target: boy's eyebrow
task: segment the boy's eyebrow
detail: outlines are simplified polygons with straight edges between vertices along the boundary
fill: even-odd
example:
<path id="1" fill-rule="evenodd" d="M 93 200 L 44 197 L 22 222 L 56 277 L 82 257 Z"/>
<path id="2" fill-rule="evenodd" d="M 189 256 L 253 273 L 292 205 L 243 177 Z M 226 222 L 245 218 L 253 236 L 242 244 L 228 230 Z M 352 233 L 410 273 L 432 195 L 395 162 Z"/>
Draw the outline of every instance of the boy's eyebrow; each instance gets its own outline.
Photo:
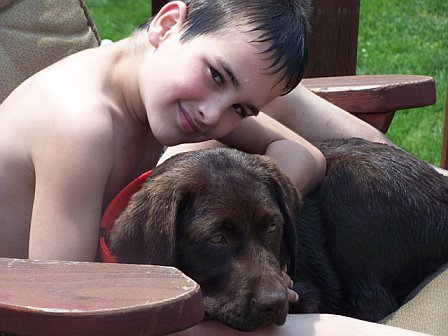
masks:
<path id="1" fill-rule="evenodd" d="M 232 83 L 235 88 L 239 88 L 240 87 L 240 83 L 234 74 L 234 73 L 231 68 L 231 67 L 226 61 L 219 57 L 217 57 L 217 61 L 227 74 L 229 76 Z M 249 109 L 254 116 L 258 115 L 260 110 L 255 106 L 251 104 L 246 104 Z"/>
<path id="2" fill-rule="evenodd" d="M 224 70 L 230 78 L 231 81 L 234 87 L 238 88 L 240 87 L 240 83 L 235 76 L 233 71 L 232 71 L 231 67 L 226 61 L 219 57 L 217 57 L 217 60 L 220 65 Z"/>

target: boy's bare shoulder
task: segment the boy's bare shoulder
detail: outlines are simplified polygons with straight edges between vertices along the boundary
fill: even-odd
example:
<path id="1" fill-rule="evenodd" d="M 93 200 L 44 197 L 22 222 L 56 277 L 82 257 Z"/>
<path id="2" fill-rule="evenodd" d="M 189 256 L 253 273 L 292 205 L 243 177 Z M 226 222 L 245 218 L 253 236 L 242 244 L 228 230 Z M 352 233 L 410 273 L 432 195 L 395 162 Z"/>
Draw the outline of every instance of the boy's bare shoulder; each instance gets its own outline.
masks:
<path id="1" fill-rule="evenodd" d="M 75 55 L 61 61 L 39 72 L 20 85 L 6 100 L 0 108 L 0 119 L 2 123 L 0 130 L 8 130 L 11 140 L 17 148 L 27 153 L 34 166 L 38 164 L 58 166 L 58 156 L 65 160 L 73 160 L 72 164 L 77 165 L 77 159 L 82 160 L 94 156 L 103 162 L 110 161 L 113 143 L 113 127 L 110 115 L 101 93 L 100 79 L 94 79 L 99 75 L 94 71 L 80 64 L 79 55 Z M 81 83 L 80 78 L 91 78 Z"/>
<path id="2" fill-rule="evenodd" d="M 87 130 L 91 127 L 101 126 L 98 122 L 109 119 L 107 106 L 102 83 L 106 80 L 101 73 L 91 63 L 82 61 L 85 60 L 84 51 L 66 58 L 41 71 L 29 79 L 17 93 L 17 99 L 22 100 L 28 107 L 26 114 L 29 119 L 35 117 L 45 124 L 56 126 L 63 126 L 69 129 L 73 127 Z"/>
<path id="3" fill-rule="evenodd" d="M 98 70 L 98 64 L 100 61 L 94 50 L 87 50 L 68 57 L 41 71 L 31 78 L 30 77 L 29 89 L 38 91 L 43 97 L 48 99 L 44 103 L 57 103 L 59 108 L 61 104 L 66 109 L 72 107 L 83 106 L 87 108 L 91 106 L 97 108 L 104 94 L 104 84 L 108 79 L 104 72 Z"/>

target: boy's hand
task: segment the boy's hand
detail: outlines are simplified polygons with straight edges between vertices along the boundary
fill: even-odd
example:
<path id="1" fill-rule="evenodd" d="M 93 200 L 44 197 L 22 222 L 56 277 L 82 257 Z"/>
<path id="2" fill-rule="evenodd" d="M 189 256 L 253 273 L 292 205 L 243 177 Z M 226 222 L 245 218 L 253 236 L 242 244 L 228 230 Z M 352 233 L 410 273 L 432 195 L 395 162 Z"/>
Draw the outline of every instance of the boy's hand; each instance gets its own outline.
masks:
<path id="1" fill-rule="evenodd" d="M 287 286 L 288 294 L 288 301 L 291 303 L 296 303 L 299 299 L 297 292 L 296 292 L 291 289 L 293 286 L 293 282 L 292 280 L 286 272 L 287 272 L 287 270 L 285 266 L 282 271 L 285 285 Z"/>

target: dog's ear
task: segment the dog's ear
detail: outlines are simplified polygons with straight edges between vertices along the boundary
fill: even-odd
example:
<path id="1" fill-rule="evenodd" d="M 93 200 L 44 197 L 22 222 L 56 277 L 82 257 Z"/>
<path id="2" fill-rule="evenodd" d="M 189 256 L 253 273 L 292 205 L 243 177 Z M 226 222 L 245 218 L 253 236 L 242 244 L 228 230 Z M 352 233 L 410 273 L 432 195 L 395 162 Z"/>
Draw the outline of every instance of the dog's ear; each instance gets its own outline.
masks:
<path id="1" fill-rule="evenodd" d="M 269 189 L 277 201 L 285 221 L 283 232 L 282 246 L 280 260 L 282 264 L 287 263 L 288 271 L 289 274 L 294 274 L 295 270 L 296 248 L 296 222 L 298 218 L 300 209 L 302 205 L 302 197 L 287 176 L 281 172 L 277 165 L 269 158 L 265 156 L 261 156 L 264 163 L 263 169 L 265 172 L 263 178 Z"/>
<path id="2" fill-rule="evenodd" d="M 110 250 L 119 262 L 149 264 L 176 266 L 176 241 L 177 219 L 186 208 L 192 199 L 191 187 L 196 183 L 190 180 L 183 171 L 183 176 L 178 173 L 180 169 L 165 169 L 168 165 L 172 167 L 173 159 L 170 164 L 166 163 L 160 169 L 156 168 L 140 190 L 132 196 L 126 209 L 115 222 L 109 236 L 108 243 Z"/>

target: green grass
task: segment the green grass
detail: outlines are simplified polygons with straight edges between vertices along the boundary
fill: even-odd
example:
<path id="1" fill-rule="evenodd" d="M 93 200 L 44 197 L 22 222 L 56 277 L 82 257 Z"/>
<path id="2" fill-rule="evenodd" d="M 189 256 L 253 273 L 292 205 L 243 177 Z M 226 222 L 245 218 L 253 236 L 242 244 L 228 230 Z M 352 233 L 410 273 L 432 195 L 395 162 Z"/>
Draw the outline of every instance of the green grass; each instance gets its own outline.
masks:
<path id="1" fill-rule="evenodd" d="M 434 106 L 397 112 L 387 135 L 393 141 L 401 147 L 415 155 L 434 164 L 439 164 L 442 135 L 444 106 L 448 79 L 448 0 L 361 0 L 360 24 L 359 28 L 357 74 L 416 74 L 432 76 L 436 80 L 437 100 Z"/>
<path id="2" fill-rule="evenodd" d="M 431 76 L 436 79 L 437 95 L 437 102 L 434 106 L 397 112 L 387 135 L 394 142 L 411 153 L 433 164 L 439 163 L 442 136 L 443 116 L 448 75 L 448 0 L 361 0 L 360 24 L 358 42 L 358 74 L 418 74 Z M 150 11 L 149 0 L 86 0 L 87 4 L 102 38 L 116 40 L 128 36 L 137 26 L 148 18 Z"/>
<path id="3" fill-rule="evenodd" d="M 99 33 L 102 39 L 108 39 L 115 41 L 128 36 L 142 23 L 150 17 L 150 0 L 86 0 L 86 2 L 89 12 L 92 16 Z"/>

